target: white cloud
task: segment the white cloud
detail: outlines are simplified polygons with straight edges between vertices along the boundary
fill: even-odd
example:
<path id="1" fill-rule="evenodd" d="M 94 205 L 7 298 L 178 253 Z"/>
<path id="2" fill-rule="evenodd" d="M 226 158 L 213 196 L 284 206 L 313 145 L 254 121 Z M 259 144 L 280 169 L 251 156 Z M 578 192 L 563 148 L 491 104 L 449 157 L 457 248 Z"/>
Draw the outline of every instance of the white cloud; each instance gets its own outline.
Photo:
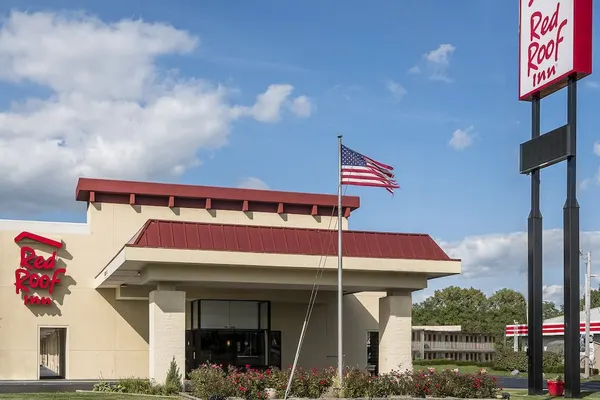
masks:
<path id="1" fill-rule="evenodd" d="M 589 178 L 585 178 L 580 182 L 579 187 L 580 190 L 586 190 L 588 189 L 591 182 L 591 179 Z"/>
<path id="2" fill-rule="evenodd" d="M 504 234 L 493 234 L 467 237 L 457 242 L 438 241 L 441 247 L 452 257 L 462 259 L 462 275 L 467 278 L 486 277 L 504 277 L 527 273 L 527 232 L 513 232 Z M 544 270 L 562 270 L 563 258 L 563 229 L 550 229 L 543 232 L 543 256 Z M 595 254 L 600 254 L 600 231 L 585 231 L 580 233 L 580 247 Z"/>
<path id="3" fill-rule="evenodd" d="M 420 66 L 416 65 L 412 67 L 408 70 L 409 75 L 410 74 L 420 74 L 421 72 Z"/>
<path id="4" fill-rule="evenodd" d="M 600 156 L 600 141 L 596 141 L 594 144 L 593 149 L 595 155 Z"/>
<path id="5" fill-rule="evenodd" d="M 450 57 L 456 49 L 453 45 L 449 44 L 441 44 L 438 48 L 431 51 L 425 54 L 425 58 L 430 62 L 441 65 L 449 65 Z"/>
<path id="6" fill-rule="evenodd" d="M 563 296 L 563 285 L 544 285 L 542 289 L 543 290 L 542 295 L 544 301 L 548 301 L 552 302 L 556 304 L 562 304 L 564 299 Z"/>
<path id="7" fill-rule="evenodd" d="M 269 187 L 264 181 L 259 178 L 255 177 L 244 177 L 246 178 L 242 178 L 238 184 L 237 188 L 256 189 L 266 190 L 270 188 Z"/>
<path id="8" fill-rule="evenodd" d="M 243 106 L 236 106 L 233 110 L 235 117 L 245 116 L 249 116 L 261 122 L 272 123 L 281 121 L 281 108 L 286 105 L 292 112 L 298 116 L 305 117 L 310 116 L 311 108 L 310 100 L 305 96 L 298 97 L 291 101 L 288 100 L 294 88 L 291 84 L 273 84 L 268 87 L 266 92 L 257 96 L 255 104 L 251 107 Z"/>
<path id="9" fill-rule="evenodd" d="M 386 82 L 386 87 L 387 89 L 396 99 L 401 100 L 407 93 L 406 89 L 401 85 L 394 81 L 390 80 Z"/>
<path id="10" fill-rule="evenodd" d="M 458 129 L 454 131 L 451 138 L 448 143 L 449 146 L 456 150 L 461 150 L 465 149 L 469 147 L 473 144 L 475 135 L 473 132 L 474 127 L 472 126 L 465 129 Z"/>
<path id="11" fill-rule="evenodd" d="M 586 82 L 585 82 L 587 87 L 592 89 L 596 89 L 600 88 L 600 83 L 596 81 L 586 80 Z"/>
<path id="12" fill-rule="evenodd" d="M 438 48 L 432 50 L 424 55 L 430 75 L 431 80 L 447 82 L 453 82 L 447 75 L 447 70 L 449 67 L 451 58 L 456 49 L 452 44 L 441 44 Z"/>
<path id="13" fill-rule="evenodd" d="M 48 89 L 50 93 L 47 98 L 30 98 L 0 112 L 0 204 L 5 209 L 39 212 L 71 203 L 77 176 L 125 179 L 154 179 L 173 178 L 200 164 L 197 153 L 201 149 L 215 149 L 227 144 L 232 122 L 238 118 L 249 117 L 261 122 L 280 121 L 282 108 L 287 107 L 299 116 L 307 116 L 307 98 L 302 96 L 290 100 L 294 87 L 288 84 L 271 84 L 252 106 L 231 105 L 228 99 L 229 89 L 197 78 L 185 78 L 172 71 L 161 71 L 155 61 L 163 55 L 186 54 L 193 51 L 199 40 L 187 32 L 165 24 L 128 20 L 108 24 L 86 14 L 21 13 L 13 11 L 0 27 L 0 80 L 14 84 L 31 83 Z"/>
<path id="14" fill-rule="evenodd" d="M 313 108 L 311 101 L 307 96 L 299 96 L 292 101 L 290 107 L 291 111 L 298 117 L 307 117 L 311 115 Z"/>

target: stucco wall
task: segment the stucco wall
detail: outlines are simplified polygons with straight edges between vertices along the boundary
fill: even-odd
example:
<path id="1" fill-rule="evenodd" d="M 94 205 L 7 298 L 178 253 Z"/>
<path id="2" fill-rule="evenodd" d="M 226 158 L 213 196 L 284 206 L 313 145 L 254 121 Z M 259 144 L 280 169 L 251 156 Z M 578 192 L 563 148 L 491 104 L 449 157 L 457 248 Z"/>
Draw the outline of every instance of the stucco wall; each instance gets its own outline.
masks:
<path id="1" fill-rule="evenodd" d="M 66 378 L 74 379 L 116 378 L 130 376 L 148 376 L 148 301 L 132 300 L 115 300 L 115 289 L 93 289 L 93 279 L 122 246 L 151 218 L 220 223 L 269 225 L 320 228 L 332 228 L 336 225 L 329 218 L 295 215 L 282 216 L 275 214 L 166 208 L 162 207 L 97 204 L 88 208 L 88 224 L 76 224 L 18 221 L 0 221 L 0 379 L 14 379 L 33 380 L 38 378 L 39 364 L 39 327 L 68 327 L 67 337 Z M 52 296 L 41 290 L 39 295 L 53 298 L 54 302 L 51 306 L 24 306 L 22 296 L 15 293 L 15 272 L 20 262 L 20 249 L 13 239 L 24 230 L 64 242 L 65 246 L 57 252 L 58 264 L 68 270 Z M 318 305 L 314 312 L 301 361 L 306 366 L 335 365 L 336 337 L 335 303 Z M 358 302 L 353 294 L 346 310 L 346 356 L 349 363 L 363 365 L 366 361 L 365 351 L 366 329 L 376 329 L 377 306 L 370 295 Z M 288 303 L 280 302 L 273 305 L 273 329 L 282 329 L 283 343 L 283 365 L 289 365 L 293 360 L 295 348 L 306 310 L 306 303 Z M 28 243 L 41 256 L 48 258 L 51 250 L 48 246 Z"/>

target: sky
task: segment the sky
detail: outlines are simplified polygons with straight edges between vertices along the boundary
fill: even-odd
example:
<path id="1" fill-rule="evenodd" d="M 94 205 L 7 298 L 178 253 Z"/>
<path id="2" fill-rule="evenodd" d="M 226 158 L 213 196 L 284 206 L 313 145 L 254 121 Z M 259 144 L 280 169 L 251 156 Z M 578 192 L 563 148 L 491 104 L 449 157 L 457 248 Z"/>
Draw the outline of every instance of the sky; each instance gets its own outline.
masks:
<path id="1" fill-rule="evenodd" d="M 72 221 L 85 221 L 85 205 L 74 202 L 75 181 L 81 176 L 327 193 L 337 192 L 337 134 L 342 134 L 346 146 L 395 167 L 400 188 L 392 197 L 384 189 L 349 187 L 345 194 L 361 196 L 361 208 L 350 217 L 351 229 L 363 230 L 429 233 L 452 257 L 462 258 L 462 275 L 429 281 L 428 289 L 413 294 L 413 301 L 421 301 L 436 290 L 452 285 L 478 288 L 489 294 L 503 287 L 526 290 L 526 235 L 530 180 L 519 172 L 519 145 L 531 137 L 531 104 L 518 101 L 518 3 L 489 0 L 420 0 L 361 2 L 355 0 L 284 2 L 272 0 L 229 2 L 107 0 L 100 2 L 3 0 L 0 7 L 0 218 Z M 600 79 L 592 75 L 579 82 L 578 175 L 582 250 L 600 255 L 600 213 L 594 211 L 600 197 L 600 134 L 597 127 Z M 544 228 L 544 282 L 546 299 L 562 303 L 562 208 L 566 197 L 565 163 L 542 170 L 542 208 Z M 566 90 L 542 100 L 542 132 L 547 132 L 566 123 Z"/>

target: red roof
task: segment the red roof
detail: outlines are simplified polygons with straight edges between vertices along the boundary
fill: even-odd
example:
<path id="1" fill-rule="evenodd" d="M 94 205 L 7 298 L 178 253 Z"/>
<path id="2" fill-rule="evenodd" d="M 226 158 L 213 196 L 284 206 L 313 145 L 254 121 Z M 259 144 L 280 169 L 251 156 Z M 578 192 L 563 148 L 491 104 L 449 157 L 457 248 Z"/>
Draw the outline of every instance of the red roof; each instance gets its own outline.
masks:
<path id="1" fill-rule="evenodd" d="M 333 256 L 337 256 L 337 231 L 331 230 L 218 224 L 172 221 L 149 220 L 128 244 L 128 246 L 158 248 L 222 251 Z M 352 231 L 343 231 L 343 256 L 354 257 L 395 259 L 436 260 L 443 261 L 452 260 L 428 234 L 388 233 Z"/>
<path id="2" fill-rule="evenodd" d="M 124 181 L 100 179 L 80 178 L 76 190 L 76 200 L 81 201 L 137 205 L 191 208 L 201 208 L 219 210 L 232 210 L 250 212 L 263 212 L 332 216 L 339 200 L 336 195 L 276 191 L 174 184 Z M 343 196 L 342 201 L 345 216 L 349 218 L 351 211 L 360 207 L 360 198 L 355 196 Z"/>

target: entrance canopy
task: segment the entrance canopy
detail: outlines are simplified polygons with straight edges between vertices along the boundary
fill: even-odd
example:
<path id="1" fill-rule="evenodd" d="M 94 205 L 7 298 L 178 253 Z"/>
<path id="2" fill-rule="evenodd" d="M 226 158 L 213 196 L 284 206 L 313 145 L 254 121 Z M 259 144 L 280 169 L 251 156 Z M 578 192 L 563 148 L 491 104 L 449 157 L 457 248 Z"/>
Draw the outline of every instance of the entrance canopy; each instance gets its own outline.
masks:
<path id="1" fill-rule="evenodd" d="M 323 268 L 319 282 L 322 290 L 335 289 L 337 268 L 337 230 L 220 224 L 156 220 L 148 220 L 135 236 L 124 246 L 95 278 L 96 288 L 117 287 L 124 285 L 144 285 L 166 282 L 177 284 L 201 283 L 212 285 L 270 286 L 281 288 L 300 288 L 312 286 L 318 269 Z M 460 260 L 451 259 L 429 235 L 351 231 L 344 231 L 343 248 L 344 287 L 348 291 L 375 291 L 405 288 L 417 290 L 427 287 L 427 279 L 458 274 L 462 271 Z"/>

